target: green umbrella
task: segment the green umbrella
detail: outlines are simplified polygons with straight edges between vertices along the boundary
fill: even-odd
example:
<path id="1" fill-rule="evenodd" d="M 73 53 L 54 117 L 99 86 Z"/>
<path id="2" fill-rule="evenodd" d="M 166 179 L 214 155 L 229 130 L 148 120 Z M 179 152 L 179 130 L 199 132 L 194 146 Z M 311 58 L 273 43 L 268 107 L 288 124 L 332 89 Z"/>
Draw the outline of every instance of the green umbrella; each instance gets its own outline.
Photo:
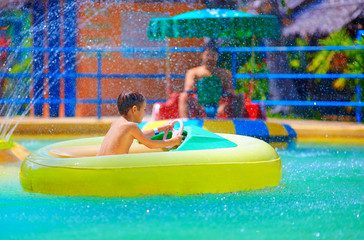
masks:
<path id="1" fill-rule="evenodd" d="M 204 37 L 217 38 L 241 38 L 252 37 L 253 35 L 258 38 L 262 38 L 275 39 L 280 37 L 280 26 L 278 18 L 272 15 L 254 15 L 236 10 L 220 9 L 203 9 L 184 13 L 171 17 L 157 18 L 153 18 L 150 20 L 147 34 L 149 38 L 154 40 L 168 38 L 191 38 L 195 37 L 200 38 Z"/>

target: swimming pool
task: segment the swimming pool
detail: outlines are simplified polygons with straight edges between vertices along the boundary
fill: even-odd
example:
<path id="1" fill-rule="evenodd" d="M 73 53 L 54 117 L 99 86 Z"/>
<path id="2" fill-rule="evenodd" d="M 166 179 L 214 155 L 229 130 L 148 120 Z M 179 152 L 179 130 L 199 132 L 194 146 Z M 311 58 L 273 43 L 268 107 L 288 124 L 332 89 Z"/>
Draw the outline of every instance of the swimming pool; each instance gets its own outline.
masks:
<path id="1" fill-rule="evenodd" d="M 322 239 L 364 239 L 363 213 L 364 193 L 364 146 L 299 144 L 293 149 L 279 150 L 283 166 L 283 177 L 279 187 L 253 191 L 224 194 L 211 194 L 181 197 L 173 196 L 156 196 L 132 198 L 62 197 L 40 194 L 31 194 L 23 191 L 19 182 L 18 175 L 20 164 L 9 164 L 0 166 L 0 239 L 97 239 L 101 238 L 110 239 L 162 239 Z M 33 141 L 18 141 L 31 151 L 56 141 Z"/>

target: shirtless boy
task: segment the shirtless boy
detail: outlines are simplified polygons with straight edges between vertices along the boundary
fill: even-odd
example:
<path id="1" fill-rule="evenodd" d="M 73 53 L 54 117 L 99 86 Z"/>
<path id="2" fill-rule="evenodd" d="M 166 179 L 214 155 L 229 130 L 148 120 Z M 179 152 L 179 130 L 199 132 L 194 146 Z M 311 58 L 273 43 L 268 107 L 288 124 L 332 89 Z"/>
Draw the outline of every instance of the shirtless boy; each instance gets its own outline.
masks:
<path id="1" fill-rule="evenodd" d="M 166 124 L 160 127 L 142 132 L 136 123 L 141 123 L 145 114 L 146 102 L 144 97 L 142 94 L 135 92 L 124 92 L 119 95 L 117 104 L 121 117 L 112 124 L 102 143 L 102 144 L 97 156 L 123 154 L 127 154 L 131 145 L 135 139 L 149 148 L 159 148 L 176 146 L 181 144 L 182 136 L 178 136 L 167 140 L 151 140 L 150 138 L 158 133 L 173 130 L 173 124 Z"/>

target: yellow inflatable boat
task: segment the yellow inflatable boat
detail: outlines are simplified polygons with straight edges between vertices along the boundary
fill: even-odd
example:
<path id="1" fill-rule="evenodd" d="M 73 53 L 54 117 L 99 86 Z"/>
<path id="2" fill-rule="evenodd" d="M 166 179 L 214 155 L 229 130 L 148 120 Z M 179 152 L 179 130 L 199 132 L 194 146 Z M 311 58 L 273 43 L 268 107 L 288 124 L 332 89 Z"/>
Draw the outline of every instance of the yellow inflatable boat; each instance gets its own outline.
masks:
<path id="1" fill-rule="evenodd" d="M 149 149 L 137 142 L 133 143 L 129 154 L 108 156 L 95 156 L 102 142 L 102 137 L 73 140 L 61 142 L 47 146 L 28 156 L 23 162 L 20 172 L 20 181 L 24 191 L 62 195 L 118 196 L 159 195 L 177 195 L 211 193 L 223 193 L 277 186 L 280 182 L 282 173 L 280 157 L 277 153 L 268 143 L 254 138 L 230 134 L 216 134 L 195 126 L 189 126 L 184 128 L 185 141 L 176 149 Z"/>

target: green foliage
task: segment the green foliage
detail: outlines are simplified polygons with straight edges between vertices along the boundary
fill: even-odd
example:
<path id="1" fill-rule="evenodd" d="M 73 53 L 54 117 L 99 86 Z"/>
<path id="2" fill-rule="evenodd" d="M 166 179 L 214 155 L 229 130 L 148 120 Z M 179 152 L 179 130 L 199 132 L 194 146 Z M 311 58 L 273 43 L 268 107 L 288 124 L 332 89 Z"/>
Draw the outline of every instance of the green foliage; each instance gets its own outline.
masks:
<path id="1" fill-rule="evenodd" d="M 331 73 L 359 74 L 364 72 L 364 50 L 355 50 L 335 51 L 333 50 L 329 51 L 321 51 L 316 53 L 314 57 L 307 67 L 308 72 L 316 73 L 320 74 Z M 351 39 L 348 33 L 343 29 L 330 34 L 330 36 L 324 39 L 320 40 L 319 44 L 322 46 L 341 46 L 364 45 L 364 41 L 363 39 L 360 41 Z M 360 84 L 362 89 L 364 89 L 364 84 L 362 79 L 356 79 L 339 78 L 333 81 L 333 86 L 340 91 L 345 89 L 352 92 L 355 88 L 356 84 Z"/>
<path id="2" fill-rule="evenodd" d="M 28 57 L 21 61 L 21 62 L 14 65 L 9 71 L 11 73 L 29 73 L 32 68 L 32 62 L 30 57 Z"/>
<path id="3" fill-rule="evenodd" d="M 347 63 L 347 68 L 344 73 L 360 74 L 364 73 L 364 50 L 353 50 L 351 54 L 349 54 L 348 65 Z M 349 79 L 340 78 L 336 80 L 337 82 L 341 81 L 343 86 L 348 85 L 352 88 L 354 88 L 354 85 L 360 84 L 359 85 L 362 91 L 364 90 L 364 79 L 354 78 L 356 79 L 350 81 Z M 363 46 L 364 44 L 364 38 L 361 38 L 361 41 L 357 40 L 356 39 L 355 44 Z M 364 100 L 364 93 L 362 93 L 362 99 L 360 100 Z"/>
<path id="4" fill-rule="evenodd" d="M 256 100 L 267 100 L 269 92 L 269 87 L 268 80 L 266 79 L 237 79 L 237 93 L 247 93 L 250 98 Z M 268 68 L 266 62 L 260 57 L 256 57 L 252 56 L 247 62 L 238 69 L 238 73 L 246 73 L 253 74 L 253 78 L 254 78 L 254 74 L 261 73 L 268 73 Z"/>
<path id="5" fill-rule="evenodd" d="M 280 0 L 282 7 L 286 7 L 287 5 L 285 0 Z"/>
<path id="6" fill-rule="evenodd" d="M 32 68 L 32 60 L 29 56 L 28 58 L 26 58 L 22 61 L 18 63 L 14 64 L 15 65 L 11 68 L 10 68 L 8 72 L 11 73 L 30 73 Z M 6 82 L 9 84 L 6 84 L 4 91 L 6 93 L 15 91 L 14 90 L 14 85 L 17 85 L 17 80 L 9 78 L 6 78 Z M 30 87 L 31 81 L 31 79 L 29 78 L 23 78 L 19 80 L 22 81 L 22 85 L 24 85 L 24 84 Z"/>
<path id="7" fill-rule="evenodd" d="M 229 39 L 219 45 L 222 47 L 246 47 L 259 46 L 261 40 L 257 39 L 247 38 L 244 38 L 240 39 Z M 220 53 L 219 61 L 218 62 L 218 66 L 222 67 L 223 68 L 231 70 L 232 68 L 231 64 L 232 62 L 232 54 L 230 53 Z M 242 65 L 251 58 L 252 54 L 251 52 L 241 52 L 237 53 L 237 66 L 241 66 Z M 259 56 L 262 54 L 258 54 L 256 53 L 254 54 Z"/>
<path id="8" fill-rule="evenodd" d="M 307 59 L 311 57 L 310 56 L 309 53 L 301 51 L 295 51 L 293 52 L 288 52 L 287 56 L 288 54 L 289 63 L 293 72 L 298 73 L 304 73 L 306 70 L 307 63 Z M 308 46 L 308 42 L 307 41 L 303 39 L 297 38 L 295 41 L 295 45 L 298 46 Z"/>
<path id="9" fill-rule="evenodd" d="M 25 9 L 18 9 L 14 10 L 8 10 L 3 12 L 3 22 L 5 26 L 9 26 L 4 32 L 9 40 L 10 38 L 10 47 L 31 47 L 32 45 L 31 27 L 32 21 L 31 12 Z M 0 71 L 10 73 L 30 73 L 32 70 L 32 55 L 30 52 L 14 51 L 9 51 L 5 61 Z M 18 77 L 16 78 L 6 78 L 2 80 L 3 94 L 1 95 L 5 98 L 13 98 L 15 93 L 17 97 L 26 97 L 30 93 L 31 79 L 23 77 Z M 21 106 L 25 108 L 25 104 Z"/>
<path id="10" fill-rule="evenodd" d="M 262 53 L 243 52 L 237 54 L 237 59 L 238 73 L 268 73 L 267 64 L 263 60 Z M 268 97 L 269 88 L 267 79 L 237 79 L 237 86 L 236 93 L 247 93 L 252 99 L 261 100 L 266 100 Z M 259 46 L 261 41 L 260 39 L 244 38 L 242 39 L 231 39 L 226 42 L 221 44 L 222 47 L 244 47 Z M 220 55 L 218 65 L 221 67 L 231 70 L 232 54 L 230 53 L 224 53 Z"/>
<path id="11" fill-rule="evenodd" d="M 341 53 L 346 55 L 351 53 L 351 51 L 342 51 L 327 50 L 323 51 L 317 52 L 315 56 L 308 66 L 306 71 L 321 74 L 328 73 L 331 69 L 334 72 L 340 72 L 341 69 L 334 68 L 337 67 L 332 65 L 333 58 L 338 54 Z M 319 46 L 350 46 L 354 45 L 354 41 L 350 37 L 345 30 L 341 30 L 330 34 L 330 36 L 319 41 Z"/>

